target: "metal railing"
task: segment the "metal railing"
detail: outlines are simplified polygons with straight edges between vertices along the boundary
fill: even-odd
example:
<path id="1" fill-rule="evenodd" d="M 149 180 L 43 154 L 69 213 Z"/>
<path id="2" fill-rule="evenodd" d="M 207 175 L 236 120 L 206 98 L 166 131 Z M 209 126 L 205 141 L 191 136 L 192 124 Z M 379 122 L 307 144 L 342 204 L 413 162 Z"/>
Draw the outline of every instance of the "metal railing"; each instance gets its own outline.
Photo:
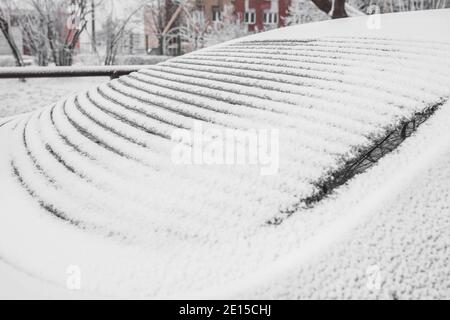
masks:
<path id="1" fill-rule="evenodd" d="M 78 67 L 74 66 L 68 67 L 14 67 L 0 68 L 0 79 L 29 78 L 48 78 L 71 77 L 98 77 L 102 76 L 109 77 L 112 79 L 135 72 L 146 67 L 144 66 L 138 65 L 136 66 L 88 66 Z"/>

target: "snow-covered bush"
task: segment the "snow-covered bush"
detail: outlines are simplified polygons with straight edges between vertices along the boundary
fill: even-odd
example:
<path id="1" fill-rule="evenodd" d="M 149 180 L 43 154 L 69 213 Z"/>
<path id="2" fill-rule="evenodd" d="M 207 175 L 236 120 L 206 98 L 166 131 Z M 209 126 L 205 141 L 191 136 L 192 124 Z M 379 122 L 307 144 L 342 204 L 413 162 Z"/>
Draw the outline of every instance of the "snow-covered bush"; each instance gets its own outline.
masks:
<path id="1" fill-rule="evenodd" d="M 326 20 L 330 19 L 330 17 L 316 7 L 312 1 L 308 0 L 292 0 L 288 13 L 289 13 L 285 21 L 287 25 L 292 25 L 312 22 Z"/>
<path id="2" fill-rule="evenodd" d="M 380 13 L 400 12 L 422 10 L 437 9 L 450 8 L 450 0 L 384 0 L 349 0 L 348 3 L 359 9 L 364 12 L 369 13 L 374 13 L 369 11 L 375 6 L 379 8 Z"/>

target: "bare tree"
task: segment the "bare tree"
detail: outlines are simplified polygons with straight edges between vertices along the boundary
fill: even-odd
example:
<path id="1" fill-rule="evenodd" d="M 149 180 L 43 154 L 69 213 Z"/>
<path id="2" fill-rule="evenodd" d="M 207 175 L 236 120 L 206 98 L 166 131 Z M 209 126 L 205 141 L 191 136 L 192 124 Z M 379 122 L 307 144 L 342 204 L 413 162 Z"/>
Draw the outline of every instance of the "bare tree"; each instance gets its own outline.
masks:
<path id="1" fill-rule="evenodd" d="M 179 32 L 180 38 L 187 42 L 190 47 L 188 51 L 194 51 L 205 47 L 206 43 L 206 37 L 210 34 L 212 30 L 212 26 L 211 22 L 206 19 L 204 15 L 203 11 L 193 9 L 195 8 L 191 1 L 186 1 L 180 4 L 182 8 L 183 12 L 183 17 L 179 28 Z"/>
<path id="2" fill-rule="evenodd" d="M 17 45 L 11 32 L 11 12 L 12 10 L 10 4 L 6 2 L 0 6 L 0 29 L 6 40 L 10 48 L 15 60 L 17 66 L 23 66 L 24 64 L 23 58 L 20 50 Z"/>
<path id="3" fill-rule="evenodd" d="M 106 65 L 113 65 L 115 61 L 118 51 L 120 45 L 123 38 L 126 33 L 128 25 L 132 19 L 138 11 L 142 10 L 143 5 L 141 4 L 136 8 L 123 19 L 115 18 L 114 19 L 111 13 L 108 18 L 105 26 L 106 40 L 106 51 L 104 63 Z"/>
<path id="4" fill-rule="evenodd" d="M 97 41 L 96 36 L 96 9 L 100 3 L 96 3 L 96 1 L 95 0 L 91 0 L 91 38 L 92 50 L 95 51 L 96 49 L 96 45 Z"/>
<path id="5" fill-rule="evenodd" d="M 219 26 L 215 26 L 213 22 L 209 21 L 206 18 L 202 10 L 196 10 L 196 5 L 195 1 L 189 0 L 180 0 L 176 2 L 176 9 L 168 20 L 161 35 L 162 49 L 163 55 L 171 49 L 174 54 L 174 47 L 177 47 L 175 51 L 178 54 L 197 50 L 205 47 L 209 41 L 211 42 L 213 34 L 217 34 L 224 29 L 225 25 Z"/>
<path id="6" fill-rule="evenodd" d="M 57 66 L 66 66 L 72 64 L 74 51 L 79 42 L 80 36 L 85 29 L 91 12 L 91 7 L 88 3 L 88 0 L 28 0 L 32 9 L 23 20 L 22 27 L 32 51 L 45 56 L 38 56 L 38 60 L 45 64 L 46 56 L 42 53 L 48 50 L 50 57 Z"/>
<path id="7" fill-rule="evenodd" d="M 19 21 L 24 39 L 24 45 L 35 58 L 36 61 L 39 66 L 47 66 L 49 62 L 49 51 L 47 39 L 47 35 L 45 31 L 45 23 L 44 19 L 40 16 L 35 14 L 28 13 L 28 14 L 23 15 Z"/>
<path id="8" fill-rule="evenodd" d="M 219 21 L 213 21 L 211 29 L 206 36 L 206 46 L 209 46 L 225 42 L 233 39 L 242 37 L 248 35 L 249 33 L 247 25 L 240 19 L 238 19 L 234 13 L 234 5 L 230 4 L 224 6 L 222 14 L 222 19 Z"/>
<path id="9" fill-rule="evenodd" d="M 152 30 L 151 30 L 154 34 L 161 35 L 166 25 L 166 0 L 144 0 L 143 3 L 147 12 L 146 19 L 150 19 L 149 24 L 151 26 Z"/>

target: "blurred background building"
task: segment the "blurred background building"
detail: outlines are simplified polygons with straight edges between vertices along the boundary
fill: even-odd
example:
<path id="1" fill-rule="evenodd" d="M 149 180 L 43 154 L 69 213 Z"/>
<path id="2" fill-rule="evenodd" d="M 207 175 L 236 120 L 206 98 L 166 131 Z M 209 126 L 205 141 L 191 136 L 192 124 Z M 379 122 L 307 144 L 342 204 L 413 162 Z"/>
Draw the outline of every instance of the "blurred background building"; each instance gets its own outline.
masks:
<path id="1" fill-rule="evenodd" d="M 0 17 L 6 20 L 9 25 L 9 36 L 14 42 L 20 53 L 32 57 L 37 65 L 54 64 L 58 65 L 83 64 L 146 64 L 155 59 L 149 57 L 179 55 L 250 34 L 288 25 L 318 21 L 330 18 L 328 14 L 322 11 L 310 0 L 131 0 L 127 1 L 115 0 L 0 0 Z M 450 6 L 450 0 L 422 0 L 418 1 L 400 0 L 347 0 L 345 6 L 353 12 L 364 14 L 445 8 Z M 0 66 L 3 56 L 9 56 L 12 50 L 3 33 L 0 33 Z M 52 26 L 51 33 L 48 26 Z"/>

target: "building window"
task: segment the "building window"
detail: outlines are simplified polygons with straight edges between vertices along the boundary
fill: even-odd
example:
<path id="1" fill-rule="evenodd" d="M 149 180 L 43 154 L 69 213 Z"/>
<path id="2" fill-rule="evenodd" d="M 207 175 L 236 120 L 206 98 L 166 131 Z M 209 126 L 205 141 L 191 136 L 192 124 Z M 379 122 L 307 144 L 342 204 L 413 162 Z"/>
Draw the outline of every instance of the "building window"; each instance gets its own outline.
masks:
<path id="1" fill-rule="evenodd" d="M 265 11 L 263 17 L 264 24 L 278 24 L 278 13 L 275 12 Z"/>
<path id="2" fill-rule="evenodd" d="M 205 10 L 199 9 L 198 9 L 193 12 L 193 20 L 197 23 L 201 23 L 205 20 L 204 11 Z"/>
<path id="3" fill-rule="evenodd" d="M 256 11 L 254 10 L 250 10 L 245 12 L 244 22 L 247 24 L 255 24 L 256 22 Z"/>
<path id="4" fill-rule="evenodd" d="M 222 12 L 221 12 L 219 7 L 218 6 L 214 6 L 213 8 L 212 6 L 212 21 L 214 22 L 218 22 L 222 20 Z"/>

